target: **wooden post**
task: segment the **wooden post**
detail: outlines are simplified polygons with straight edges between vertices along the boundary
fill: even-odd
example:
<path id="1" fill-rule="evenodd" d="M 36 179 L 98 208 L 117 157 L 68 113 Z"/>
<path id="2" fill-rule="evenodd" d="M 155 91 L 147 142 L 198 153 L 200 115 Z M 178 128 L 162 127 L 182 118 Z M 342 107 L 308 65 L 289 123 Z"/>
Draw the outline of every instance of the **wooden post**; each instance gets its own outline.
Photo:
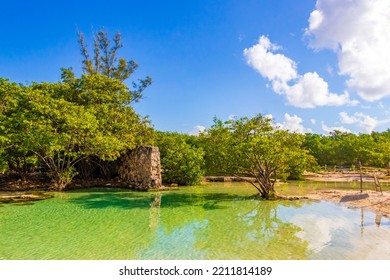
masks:
<path id="1" fill-rule="evenodd" d="M 379 181 L 379 180 L 376 175 L 374 172 L 374 179 L 376 190 L 377 192 L 379 188 L 379 190 L 383 195 L 381 188 Z"/>
<path id="2" fill-rule="evenodd" d="M 388 162 L 388 167 L 387 172 L 388 174 L 386 175 L 390 176 L 390 162 Z"/>
<path id="3" fill-rule="evenodd" d="M 363 181 L 362 166 L 361 161 L 359 160 L 360 176 L 360 190 L 361 194 L 363 190 Z"/>

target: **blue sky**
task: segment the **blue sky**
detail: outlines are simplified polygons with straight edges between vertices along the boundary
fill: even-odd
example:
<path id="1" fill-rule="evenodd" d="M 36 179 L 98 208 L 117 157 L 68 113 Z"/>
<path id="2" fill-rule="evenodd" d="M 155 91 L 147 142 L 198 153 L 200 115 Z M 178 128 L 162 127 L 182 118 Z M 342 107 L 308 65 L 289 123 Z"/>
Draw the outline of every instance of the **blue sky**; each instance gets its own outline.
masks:
<path id="1" fill-rule="evenodd" d="M 81 57 L 77 40 L 77 29 L 85 34 L 89 43 L 93 33 L 103 28 L 112 35 L 121 31 L 124 44 L 119 56 L 137 61 L 140 66 L 133 79 L 151 76 L 154 82 L 145 92 L 145 98 L 134 107 L 142 115 L 148 115 L 157 130 L 195 133 L 199 128 L 211 126 L 214 115 L 224 120 L 235 116 L 253 116 L 259 113 L 272 116 L 274 122 L 287 129 L 300 132 L 312 132 L 326 134 L 333 129 L 355 132 L 385 131 L 390 125 L 390 51 L 390 2 L 379 0 L 346 0 L 290 1 L 253 0 L 141 1 L 129 0 L 112 2 L 102 1 L 35 1 L 28 3 L 21 1 L 0 1 L 2 7 L 0 57 L 0 77 L 23 83 L 35 81 L 59 81 L 61 67 L 72 67 L 77 74 L 81 74 Z"/>

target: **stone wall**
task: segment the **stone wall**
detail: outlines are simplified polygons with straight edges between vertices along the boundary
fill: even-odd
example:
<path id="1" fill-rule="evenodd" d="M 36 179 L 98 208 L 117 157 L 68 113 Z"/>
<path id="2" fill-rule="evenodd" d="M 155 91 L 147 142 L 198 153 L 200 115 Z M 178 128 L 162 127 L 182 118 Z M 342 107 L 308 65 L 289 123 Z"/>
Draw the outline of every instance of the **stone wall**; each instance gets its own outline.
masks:
<path id="1" fill-rule="evenodd" d="M 160 153 L 158 147 L 148 146 L 142 146 L 128 152 L 121 160 L 121 163 L 118 170 L 120 178 L 125 181 L 133 188 L 141 190 L 146 190 L 152 188 L 161 188 L 162 186 L 161 172 L 160 157 Z"/>

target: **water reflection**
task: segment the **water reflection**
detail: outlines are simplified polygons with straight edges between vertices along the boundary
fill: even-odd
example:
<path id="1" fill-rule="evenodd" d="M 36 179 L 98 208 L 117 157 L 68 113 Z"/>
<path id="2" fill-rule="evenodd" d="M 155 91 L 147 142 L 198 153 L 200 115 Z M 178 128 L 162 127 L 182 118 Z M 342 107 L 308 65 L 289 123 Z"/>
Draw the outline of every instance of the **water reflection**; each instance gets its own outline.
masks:
<path id="1" fill-rule="evenodd" d="M 157 193 L 153 200 L 150 204 L 149 217 L 149 227 L 151 231 L 155 231 L 158 227 L 158 224 L 160 215 L 161 197 L 161 193 Z"/>
<path id="2" fill-rule="evenodd" d="M 106 191 L 65 193 L 58 197 L 49 200 L 37 202 L 33 206 L 19 207 L 0 207 L 0 258 L 5 259 L 379 259 L 390 259 L 390 220 L 363 209 L 350 209 L 338 204 L 322 201 L 260 201 L 249 198 L 251 193 L 241 187 L 214 185 L 198 187 L 184 188 L 176 191 L 147 193 L 116 191 Z"/>
<path id="3" fill-rule="evenodd" d="M 289 221 L 300 227 L 302 231 L 298 233 L 299 237 L 309 242 L 309 248 L 313 251 L 309 256 L 310 259 L 390 259 L 390 226 L 389 219 L 384 218 L 383 221 L 381 216 L 362 208 L 356 209 L 352 209 L 339 205 L 323 201 L 309 207 L 303 206 L 296 214 L 289 217 Z"/>
<path id="4" fill-rule="evenodd" d="M 364 233 L 364 208 L 362 208 L 360 209 L 361 215 L 361 228 L 360 226 L 361 230 L 360 232 L 361 234 L 362 237 Z"/>
<path id="5" fill-rule="evenodd" d="M 379 227 L 380 227 L 382 215 L 380 214 L 376 214 L 375 221 L 376 225 Z"/>
<path id="6" fill-rule="evenodd" d="M 163 193 L 161 198 L 161 214 L 159 215 L 158 228 L 150 247 L 142 251 L 138 251 L 138 257 L 142 259 L 252 259 L 307 259 L 308 242 L 298 237 L 297 233 L 302 230 L 297 226 L 278 217 L 278 213 L 280 206 L 286 209 L 300 207 L 302 203 L 294 202 L 286 202 L 282 205 L 278 202 L 236 199 L 225 201 L 209 200 L 214 196 L 207 193 L 201 196 L 199 192 L 193 196 L 193 203 L 179 208 L 174 207 L 176 197 Z M 156 219 L 154 204 L 151 204 L 151 220 Z"/>

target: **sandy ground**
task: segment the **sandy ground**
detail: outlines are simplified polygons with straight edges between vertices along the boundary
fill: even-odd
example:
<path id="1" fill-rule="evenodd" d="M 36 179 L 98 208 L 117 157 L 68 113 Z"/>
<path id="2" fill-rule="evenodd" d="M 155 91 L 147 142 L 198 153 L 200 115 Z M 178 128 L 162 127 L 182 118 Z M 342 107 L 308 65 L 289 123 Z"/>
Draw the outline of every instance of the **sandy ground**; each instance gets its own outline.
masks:
<path id="1" fill-rule="evenodd" d="M 390 218 L 390 191 L 385 191 L 381 192 L 372 190 L 363 190 L 362 194 L 359 190 L 321 190 L 319 191 L 315 191 L 306 196 L 310 199 L 323 199 L 347 205 L 353 207 L 360 207 L 367 208 Z M 328 172 L 324 173 L 305 173 L 304 175 L 306 180 L 325 182 L 360 182 L 360 174 L 357 172 Z M 380 183 L 386 182 L 390 182 L 390 178 L 386 174 L 376 173 Z M 374 183 L 373 175 L 367 174 L 363 174 L 363 182 L 370 182 Z"/>
<path id="2" fill-rule="evenodd" d="M 331 172 L 317 173 L 305 172 L 303 177 L 307 180 L 313 181 L 336 182 L 359 182 L 360 180 L 360 173 L 356 172 Z M 390 177 L 385 175 L 384 173 L 378 173 L 380 172 L 376 173 L 376 174 L 380 182 L 390 182 Z M 363 182 L 374 182 L 374 179 L 373 174 L 363 174 L 362 179 L 363 177 Z"/>
<path id="3" fill-rule="evenodd" d="M 307 198 L 319 200 L 323 199 L 335 202 L 340 203 L 353 207 L 361 207 L 369 209 L 373 211 L 381 214 L 385 216 L 390 217 L 390 191 L 378 192 L 371 190 L 365 190 L 361 193 L 355 190 L 321 190 L 319 191 L 315 191 L 307 195 Z"/>

